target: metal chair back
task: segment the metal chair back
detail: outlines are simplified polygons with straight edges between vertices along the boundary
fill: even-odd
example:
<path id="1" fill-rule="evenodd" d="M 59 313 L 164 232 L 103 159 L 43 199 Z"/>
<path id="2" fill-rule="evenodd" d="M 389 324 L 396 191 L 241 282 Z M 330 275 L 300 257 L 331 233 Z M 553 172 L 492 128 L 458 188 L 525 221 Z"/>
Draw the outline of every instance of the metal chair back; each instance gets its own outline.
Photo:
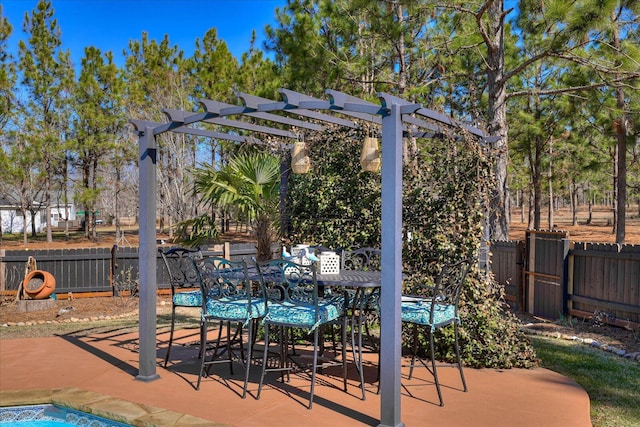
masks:
<path id="1" fill-rule="evenodd" d="M 165 266 L 169 275 L 169 279 L 171 288 L 172 296 L 181 288 L 200 288 L 200 284 L 197 269 L 192 260 L 203 260 L 202 252 L 198 249 L 191 249 L 178 247 L 165 251 L 158 249 L 162 257 Z"/>
<path id="2" fill-rule="evenodd" d="M 381 249 L 370 247 L 363 247 L 353 250 L 344 250 L 341 254 L 341 268 L 344 270 L 358 270 L 362 271 L 373 270 L 380 270 L 381 266 Z"/>

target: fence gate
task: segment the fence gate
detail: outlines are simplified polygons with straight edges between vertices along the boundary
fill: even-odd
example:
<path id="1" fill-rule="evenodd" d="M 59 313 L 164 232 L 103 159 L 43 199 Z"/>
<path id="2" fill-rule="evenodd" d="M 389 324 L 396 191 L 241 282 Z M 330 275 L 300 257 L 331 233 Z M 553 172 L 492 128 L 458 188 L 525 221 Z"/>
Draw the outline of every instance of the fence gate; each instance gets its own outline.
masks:
<path id="1" fill-rule="evenodd" d="M 505 300 L 508 304 L 511 310 L 518 312 L 525 312 L 525 307 L 524 302 L 526 298 L 524 288 L 523 278 L 525 251 L 525 241 L 491 241 L 491 268 L 495 278 L 496 282 L 504 286 L 505 292 Z"/>
<path id="2" fill-rule="evenodd" d="M 566 232 L 527 230 L 526 234 L 525 281 L 525 304 L 526 312 L 543 317 L 557 319 L 566 313 L 566 281 L 562 279 L 567 276 L 563 273 L 567 267 L 569 244 L 568 236 Z"/>

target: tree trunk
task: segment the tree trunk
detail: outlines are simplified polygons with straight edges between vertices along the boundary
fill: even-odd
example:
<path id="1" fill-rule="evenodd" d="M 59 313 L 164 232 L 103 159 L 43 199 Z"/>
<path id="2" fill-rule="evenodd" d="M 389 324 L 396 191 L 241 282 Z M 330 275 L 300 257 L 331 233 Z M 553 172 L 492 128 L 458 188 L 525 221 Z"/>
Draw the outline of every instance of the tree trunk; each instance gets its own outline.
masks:
<path id="1" fill-rule="evenodd" d="M 623 115 L 621 128 L 618 132 L 617 137 L 617 177 L 617 203 L 616 208 L 617 216 L 615 224 L 616 234 L 616 243 L 621 244 L 625 244 L 626 224 L 626 202 L 627 198 L 626 183 L 626 132 L 624 122 L 624 115 Z"/>
<path id="2" fill-rule="evenodd" d="M 92 202 L 91 221 L 92 241 L 97 242 L 96 217 L 96 201 L 95 196 L 92 196 Z M 98 168 L 98 160 L 97 156 L 93 158 L 92 169 L 92 178 L 93 176 L 92 185 L 92 194 L 98 194 L 97 184 Z"/>
<path id="3" fill-rule="evenodd" d="M 617 204 L 616 208 L 617 218 L 615 225 L 616 243 L 621 244 L 625 243 L 626 223 L 626 204 L 627 200 L 626 181 L 626 126 L 627 128 L 625 109 L 625 99 L 623 87 L 618 87 L 616 91 L 617 106 L 622 113 L 618 120 L 618 126 L 615 127 L 617 139 L 616 148 L 616 152 L 617 156 L 616 160 L 617 166 L 616 172 L 617 178 Z M 619 51 L 621 50 L 621 41 L 618 26 L 615 24 L 613 34 L 615 48 Z"/>
<path id="4" fill-rule="evenodd" d="M 121 176 L 120 167 L 118 164 L 116 167 L 115 198 L 115 222 L 115 241 L 118 242 L 120 238 L 120 225 L 119 202 L 119 197 L 121 189 Z"/>
<path id="5" fill-rule="evenodd" d="M 271 249 L 271 245 L 274 239 L 274 234 L 271 225 L 271 221 L 269 217 L 261 214 L 255 221 L 255 232 L 257 243 L 257 261 L 265 261 L 272 258 Z"/>
<path id="6" fill-rule="evenodd" d="M 68 165 L 69 161 L 67 156 L 65 156 L 63 164 L 63 190 L 64 198 L 63 196 L 64 208 L 64 213 L 65 225 L 64 229 L 65 241 L 67 241 L 70 239 L 69 230 L 69 222 L 70 214 L 68 204 Z"/>
<path id="7" fill-rule="evenodd" d="M 535 208 L 534 210 L 533 191 L 529 191 L 529 201 L 528 208 L 529 206 L 528 213 L 528 222 L 527 227 L 528 229 L 532 229 L 533 223 L 533 219 Z"/>
<path id="8" fill-rule="evenodd" d="M 578 211 L 578 194 L 575 182 L 571 182 L 570 185 L 571 210 L 572 212 L 572 225 L 577 227 L 578 223 L 577 215 Z"/>
<path id="9" fill-rule="evenodd" d="M 53 242 L 52 236 L 51 223 L 50 225 L 51 219 L 51 191 L 52 177 L 48 167 L 45 195 L 45 204 L 46 202 L 45 211 L 45 222 L 47 226 L 46 236 L 47 242 Z"/>
<path id="10" fill-rule="evenodd" d="M 549 230 L 554 230 L 553 213 L 554 208 L 553 203 L 553 180 L 552 167 L 553 145 L 553 137 L 550 137 L 549 142 L 549 153 L 548 176 L 548 182 L 549 190 L 548 195 L 549 199 L 548 216 L 548 222 Z"/>
<path id="11" fill-rule="evenodd" d="M 533 229 L 537 230 L 541 230 L 541 215 L 542 193 L 541 178 L 538 172 L 534 172 L 533 183 Z"/>
<path id="12" fill-rule="evenodd" d="M 26 246 L 28 242 L 27 220 L 27 211 L 26 209 L 22 209 L 23 221 L 23 245 Z"/>
<path id="13" fill-rule="evenodd" d="M 37 236 L 36 223 L 35 219 L 36 217 L 37 211 L 30 211 L 31 218 L 31 222 L 32 236 L 35 237 Z M 51 227 L 47 227 L 48 230 Z"/>
<path id="14" fill-rule="evenodd" d="M 87 199 L 83 199 L 82 205 L 84 209 L 84 237 L 88 240 L 90 239 L 89 228 L 90 219 L 89 214 L 89 206 L 86 200 Z M 90 187 L 90 167 L 88 163 L 84 162 L 82 168 L 82 180 L 83 190 L 87 191 Z"/>
<path id="15" fill-rule="evenodd" d="M 617 229 L 618 217 L 618 212 L 617 208 L 619 196 L 618 192 L 619 186 L 619 179 L 618 175 L 619 165 L 618 166 L 619 158 L 619 153 L 618 155 L 619 146 L 617 143 L 614 148 L 613 171 L 613 199 L 610 204 L 608 202 L 606 206 L 610 206 L 613 213 L 613 227 L 611 231 L 612 234 L 616 234 Z"/>
<path id="16" fill-rule="evenodd" d="M 543 142 L 539 136 L 534 136 L 533 151 L 530 155 L 529 161 L 531 169 L 531 184 L 533 196 L 533 229 L 537 230 L 541 229 L 542 196 L 542 154 Z"/>
<path id="17" fill-rule="evenodd" d="M 487 10 L 489 18 L 489 27 L 487 33 L 487 58 L 488 96 L 489 100 L 488 119 L 489 134 L 500 138 L 493 146 L 493 153 L 495 157 L 494 171 L 496 182 L 496 187 L 493 191 L 490 202 L 489 227 L 492 240 L 507 240 L 509 233 L 510 212 L 509 207 L 509 196 L 507 176 L 508 156 L 506 93 L 504 78 L 504 5 L 502 0 L 491 2 Z"/>

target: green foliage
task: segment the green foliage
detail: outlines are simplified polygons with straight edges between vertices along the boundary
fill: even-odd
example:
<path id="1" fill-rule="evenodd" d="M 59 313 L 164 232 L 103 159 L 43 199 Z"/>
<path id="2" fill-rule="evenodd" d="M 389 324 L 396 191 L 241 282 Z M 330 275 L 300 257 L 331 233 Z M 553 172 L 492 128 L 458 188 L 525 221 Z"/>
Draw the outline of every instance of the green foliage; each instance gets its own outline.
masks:
<path id="1" fill-rule="evenodd" d="M 477 142 L 468 137 L 457 139 L 452 138 L 417 140 L 418 153 L 412 167 L 405 166 L 403 208 L 404 228 L 403 267 L 406 277 L 404 282 L 405 292 L 410 293 L 414 285 L 433 279 L 427 265 L 433 260 L 444 262 L 477 256 L 483 232 L 484 213 L 487 205 L 486 194 L 492 183 L 491 159 Z M 289 189 L 288 206 L 291 217 L 292 232 L 289 237 L 291 241 L 335 247 L 380 246 L 380 175 L 361 171 L 358 162 L 363 134 L 357 131 L 329 130 L 317 138 L 307 140 L 314 169 L 308 175 L 293 175 Z M 463 359 L 468 366 L 505 368 L 534 366 L 535 354 L 528 340 L 520 331 L 517 319 L 506 311 L 503 289 L 475 268 L 470 274 L 461 298 L 461 339 Z M 452 359 L 452 331 L 444 330 L 438 344 L 437 357 L 446 360 Z"/>
<path id="2" fill-rule="evenodd" d="M 311 135 L 305 140 L 312 163 L 312 170 L 306 175 L 291 175 L 287 203 L 287 211 L 290 217 L 290 233 L 285 238 L 291 242 L 303 242 L 337 248 L 344 248 L 366 246 L 380 246 L 381 211 L 380 186 L 380 174 L 362 172 L 359 164 L 360 152 L 364 135 L 361 131 L 330 128 L 327 131 Z"/>
<path id="3" fill-rule="evenodd" d="M 0 130 L 3 129 L 9 118 L 15 100 L 14 87 L 16 79 L 15 70 L 15 65 L 12 60 L 11 56 L 7 51 L 7 40 L 13 31 L 13 27 L 3 15 L 2 10 L 2 5 L 0 5 Z"/>
<path id="4" fill-rule="evenodd" d="M 484 148 L 470 138 L 458 139 L 445 138 L 419 141 L 418 168 L 405 172 L 403 217 L 406 238 L 403 253 L 404 266 L 407 276 L 404 286 L 410 291 L 413 284 L 431 280 L 427 267 L 430 261 L 449 262 L 477 256 L 483 234 L 484 213 L 487 205 L 486 192 L 492 186 L 491 159 Z M 498 368 L 529 367 L 534 366 L 535 354 L 524 334 L 520 333 L 517 319 L 507 311 L 504 301 L 504 289 L 475 268 L 470 272 L 461 297 L 461 335 L 462 357 L 467 365 L 475 367 L 493 367 Z M 437 357 L 451 362 L 455 355 L 452 351 L 453 335 L 452 327 L 441 330 L 436 350 Z M 427 348 L 426 336 L 422 348 Z"/>
<path id="5" fill-rule="evenodd" d="M 225 42 L 217 38 L 217 32 L 216 28 L 211 28 L 205 34 L 202 41 L 196 39 L 196 49 L 192 58 L 195 88 L 194 96 L 226 102 L 230 102 L 232 97 L 231 90 L 233 86 L 238 67 L 237 60 L 231 55 Z"/>
<path id="6" fill-rule="evenodd" d="M 214 207 L 235 209 L 238 217 L 253 222 L 253 229 L 258 241 L 258 250 L 257 259 L 262 260 L 271 259 L 271 246 L 277 229 L 279 210 L 280 160 L 276 157 L 267 153 L 245 153 L 232 158 L 229 163 L 218 169 L 212 166 L 204 165 L 195 170 L 195 190 L 200 193 L 204 201 Z"/>
<path id="7" fill-rule="evenodd" d="M 86 211 L 96 211 L 100 194 L 106 189 L 98 170 L 111 159 L 118 148 L 116 135 L 123 133 L 126 121 L 123 103 L 124 83 L 114 62 L 111 52 L 104 54 L 95 47 L 85 48 L 85 55 L 82 59 L 82 67 L 74 93 L 74 105 L 76 113 L 73 123 L 75 131 L 73 139 L 69 145 L 70 150 L 75 153 L 74 164 L 80 171 L 81 177 L 78 181 L 74 201 Z M 85 233 L 88 238 L 90 224 L 94 224 L 95 218 L 93 213 L 92 218 L 87 218 Z M 95 227 L 92 227 L 95 239 Z"/>
<path id="8" fill-rule="evenodd" d="M 191 247 L 197 247 L 212 243 L 219 240 L 219 233 L 216 224 L 215 219 L 208 214 L 205 214 L 179 222 L 176 226 L 176 234 L 175 238 L 180 241 L 186 246 Z"/>

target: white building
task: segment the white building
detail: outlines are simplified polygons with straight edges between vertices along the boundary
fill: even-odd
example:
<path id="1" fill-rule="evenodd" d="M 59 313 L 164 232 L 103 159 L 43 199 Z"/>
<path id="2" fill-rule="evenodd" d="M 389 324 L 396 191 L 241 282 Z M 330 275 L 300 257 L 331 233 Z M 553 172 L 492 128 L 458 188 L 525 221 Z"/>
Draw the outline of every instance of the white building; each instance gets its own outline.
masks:
<path id="1" fill-rule="evenodd" d="M 26 220 L 18 204 L 6 199 L 0 198 L 0 221 L 2 225 L 2 233 L 23 233 L 26 226 L 27 232 L 31 232 L 32 222 L 35 222 L 35 226 L 36 232 L 42 232 L 47 223 L 46 218 L 46 208 L 42 205 L 33 215 L 29 212 L 26 213 Z M 68 220 L 72 221 L 76 219 L 75 206 L 71 203 L 65 204 L 56 204 L 51 206 L 51 217 L 50 222 L 53 227 L 55 227 L 68 216 Z"/>

